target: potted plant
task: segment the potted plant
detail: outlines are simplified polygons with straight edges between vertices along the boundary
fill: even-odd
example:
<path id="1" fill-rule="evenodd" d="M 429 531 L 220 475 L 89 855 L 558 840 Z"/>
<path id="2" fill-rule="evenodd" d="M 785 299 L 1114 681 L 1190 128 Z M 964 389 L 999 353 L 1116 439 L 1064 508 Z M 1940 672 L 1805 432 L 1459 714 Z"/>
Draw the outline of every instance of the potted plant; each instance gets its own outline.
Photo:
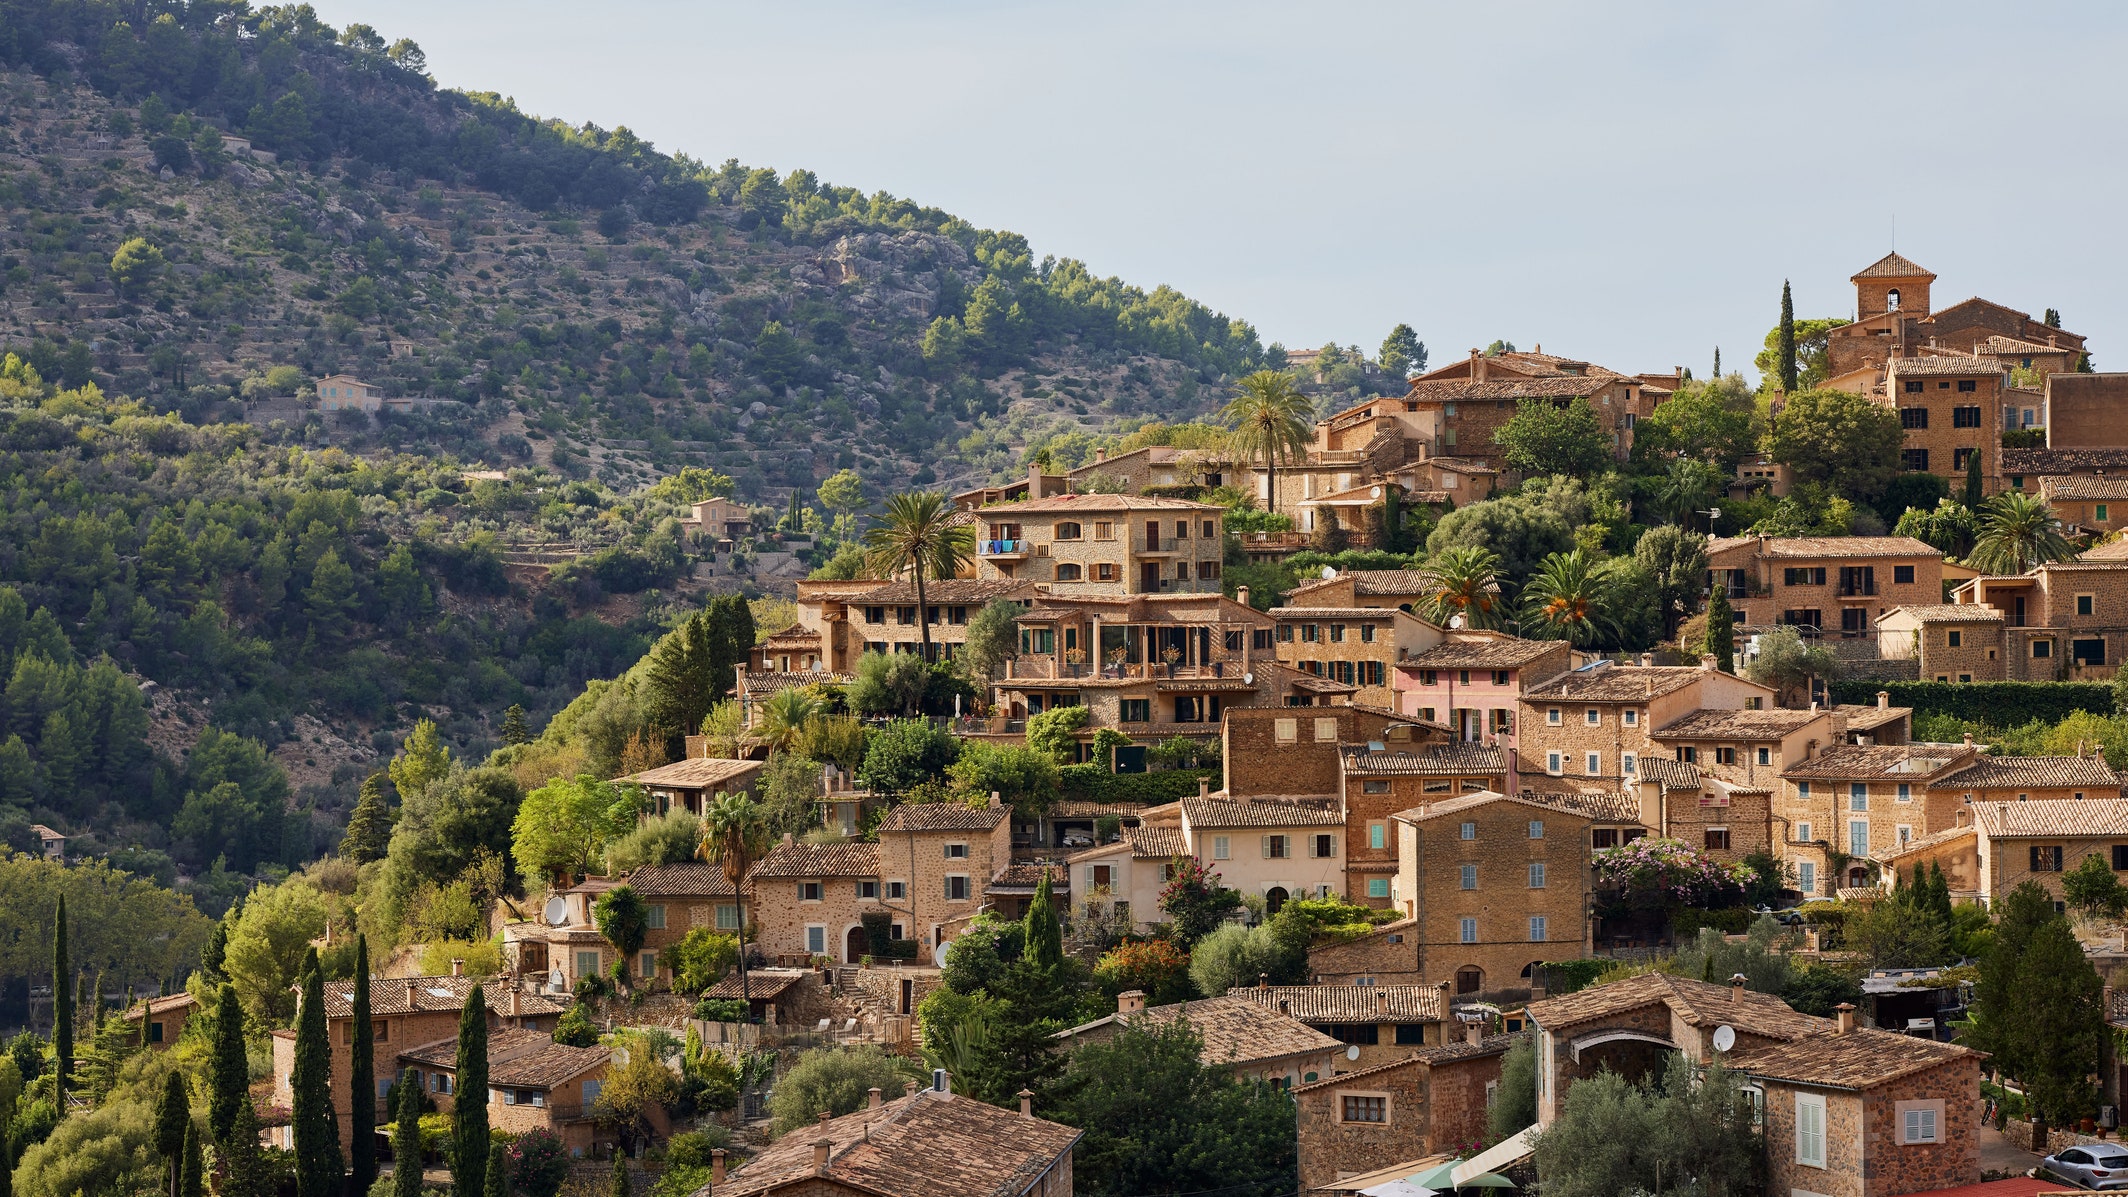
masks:
<path id="1" fill-rule="evenodd" d="M 1170 677 L 1174 676 L 1174 670 L 1183 655 L 1180 649 L 1171 645 L 1162 651 L 1161 657 L 1166 665 Z"/>
<path id="2" fill-rule="evenodd" d="M 1081 648 L 1074 647 L 1066 649 L 1064 655 L 1066 663 L 1071 667 L 1071 676 L 1078 676 L 1079 667 L 1083 665 L 1086 659 L 1086 651 Z"/>
<path id="3" fill-rule="evenodd" d="M 1112 674 L 1120 675 L 1120 670 L 1127 657 L 1127 649 L 1121 645 L 1107 651 L 1105 660 Z"/>

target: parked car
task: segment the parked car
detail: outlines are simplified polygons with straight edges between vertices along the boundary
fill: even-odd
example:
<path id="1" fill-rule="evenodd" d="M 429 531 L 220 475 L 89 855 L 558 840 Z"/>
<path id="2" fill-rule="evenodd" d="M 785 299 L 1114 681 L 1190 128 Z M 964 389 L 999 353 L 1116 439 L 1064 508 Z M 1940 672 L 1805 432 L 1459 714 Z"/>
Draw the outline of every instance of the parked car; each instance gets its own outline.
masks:
<path id="1" fill-rule="evenodd" d="M 2043 1159 L 2040 1164 L 2048 1172 L 2085 1188 L 2104 1191 L 2128 1190 L 2128 1148 L 2108 1143 L 2067 1148 Z"/>
<path id="2" fill-rule="evenodd" d="M 1804 899 L 1796 905 L 1775 910 L 1764 906 L 1754 909 L 1754 915 L 1770 915 L 1783 925 L 1799 925 L 1806 921 L 1808 909 L 1814 905 L 1832 903 L 1837 899 L 1815 896 Z"/>

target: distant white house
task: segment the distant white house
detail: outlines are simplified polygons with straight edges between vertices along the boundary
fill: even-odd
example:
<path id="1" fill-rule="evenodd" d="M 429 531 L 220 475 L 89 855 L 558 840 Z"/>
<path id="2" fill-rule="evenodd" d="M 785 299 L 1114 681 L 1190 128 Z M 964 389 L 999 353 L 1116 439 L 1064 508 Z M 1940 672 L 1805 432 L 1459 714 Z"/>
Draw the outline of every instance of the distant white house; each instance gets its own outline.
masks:
<path id="1" fill-rule="evenodd" d="M 381 410 L 385 401 L 382 389 L 348 375 L 336 374 L 319 379 L 316 388 L 320 411 L 358 410 L 371 413 Z"/>
<path id="2" fill-rule="evenodd" d="M 45 858 L 53 860 L 63 860 L 65 855 L 65 845 L 68 837 L 47 826 L 40 824 L 32 824 L 30 831 L 39 839 Z"/>

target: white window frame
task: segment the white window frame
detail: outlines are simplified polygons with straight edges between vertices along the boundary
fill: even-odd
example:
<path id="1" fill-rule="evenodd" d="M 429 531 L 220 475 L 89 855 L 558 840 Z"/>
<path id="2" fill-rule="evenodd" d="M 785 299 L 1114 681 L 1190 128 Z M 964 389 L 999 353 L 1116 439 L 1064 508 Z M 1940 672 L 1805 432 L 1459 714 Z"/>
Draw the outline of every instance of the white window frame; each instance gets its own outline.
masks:
<path id="1" fill-rule="evenodd" d="M 1795 1152 L 1797 1165 L 1822 1169 L 1827 1167 L 1826 1156 L 1826 1100 L 1822 1094 L 1796 1092 L 1795 1097 Z"/>
<path id="2" fill-rule="evenodd" d="M 1585 752 L 1585 776 L 1597 777 L 1601 775 L 1601 753 L 1594 751 Z"/>
<path id="3" fill-rule="evenodd" d="M 1548 916 L 1540 915 L 1529 916 L 1529 942 L 1536 943 L 1548 942 Z"/>
<path id="4" fill-rule="evenodd" d="M 804 928 L 806 950 L 809 955 L 825 955 L 827 950 L 827 927 L 822 924 L 807 924 Z M 817 934 L 818 946 L 814 946 Z"/>
<path id="5" fill-rule="evenodd" d="M 1533 861 L 1528 863 L 1528 887 L 1534 889 L 1546 888 L 1546 861 Z"/>
<path id="6" fill-rule="evenodd" d="M 1477 824 L 1473 821 L 1465 821 L 1460 824 L 1459 833 L 1459 839 L 1466 841 L 1475 841 L 1477 837 Z"/>
<path id="7" fill-rule="evenodd" d="M 1528 821 L 1528 838 L 1532 840 L 1541 840 L 1545 838 L 1545 828 L 1544 821 L 1540 819 Z"/>
<path id="8" fill-rule="evenodd" d="M 1601 726 L 1601 709 L 1596 707 L 1585 708 L 1585 725 L 1593 727 Z"/>
<path id="9" fill-rule="evenodd" d="M 1555 707 L 1547 709 L 1547 717 L 1546 721 L 1548 725 L 1557 726 L 1561 725 L 1563 716 L 1560 708 Z"/>
<path id="10" fill-rule="evenodd" d="M 1563 753 L 1555 750 L 1547 752 L 1546 765 L 1546 770 L 1549 775 L 1556 776 L 1563 775 Z"/>
<path id="11" fill-rule="evenodd" d="M 1459 870 L 1460 888 L 1467 891 L 1473 891 L 1477 889 L 1477 864 L 1466 863 L 1461 865 Z"/>
<path id="12" fill-rule="evenodd" d="M 1622 711 L 1622 720 L 1625 727 L 1637 727 L 1638 723 L 1638 710 L 1633 708 L 1628 708 Z"/>
<path id="13" fill-rule="evenodd" d="M 1477 920 L 1471 916 L 1460 919 L 1459 930 L 1459 942 L 1465 944 L 1477 944 Z"/>
<path id="14" fill-rule="evenodd" d="M 1796 839 L 1801 842 L 1807 842 L 1811 841 L 1812 824 L 1806 821 L 1796 823 Z"/>
<path id="15" fill-rule="evenodd" d="M 1899 1103 L 1898 1114 L 1901 1145 L 1935 1145 L 1942 1143 L 1941 1128 L 1941 1113 L 1933 1103 L 1916 1102 L 1912 1103 Z"/>
<path id="16" fill-rule="evenodd" d="M 1231 841 L 1229 836 L 1213 836 L 1213 860 L 1231 860 Z"/>
<path id="17" fill-rule="evenodd" d="M 1812 861 L 1797 861 L 1796 865 L 1799 885 L 1799 889 L 1807 895 L 1816 893 L 1816 863 Z"/>
<path id="18" fill-rule="evenodd" d="M 1637 777 L 1637 753 L 1628 751 L 1621 754 L 1621 771 L 1623 777 Z"/>
<path id="19" fill-rule="evenodd" d="M 1895 800 L 1900 803 L 1911 803 L 1911 783 L 1898 783 Z"/>

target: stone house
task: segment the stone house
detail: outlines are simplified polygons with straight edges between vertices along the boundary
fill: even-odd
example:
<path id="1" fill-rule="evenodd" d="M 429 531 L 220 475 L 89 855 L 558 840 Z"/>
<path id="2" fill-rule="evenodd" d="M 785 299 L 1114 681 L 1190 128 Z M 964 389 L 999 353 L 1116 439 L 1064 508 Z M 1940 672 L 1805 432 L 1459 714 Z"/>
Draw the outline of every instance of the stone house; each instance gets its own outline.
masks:
<path id="1" fill-rule="evenodd" d="M 1722 587 L 1733 607 L 1737 625 L 1759 628 L 1788 624 L 1852 638 L 1868 636 L 1872 619 L 1894 606 L 1942 603 L 1943 553 L 1912 537 L 1791 537 L 1741 536 L 1715 539 L 1708 544 L 1708 586 Z"/>
<path id="2" fill-rule="evenodd" d="M 528 992 L 506 981 L 453 976 L 372 979 L 370 997 L 373 1052 L 372 1065 L 377 1084 L 376 1113 L 381 1121 L 392 1116 L 383 1106 L 389 1087 L 399 1071 L 398 1055 L 408 1047 L 455 1037 L 466 1001 L 475 985 L 482 987 L 491 1038 L 506 1031 L 551 1032 L 567 1002 Z M 351 1075 L 353 981 L 329 981 L 322 987 L 333 1076 L 340 1079 Z M 272 1037 L 274 1104 L 291 1105 L 295 1039 L 293 1030 L 275 1031 Z M 331 1098 L 343 1152 L 351 1145 L 352 1124 L 347 1085 L 332 1085 Z"/>
<path id="3" fill-rule="evenodd" d="M 823 957 L 854 964 L 871 950 L 861 921 L 864 915 L 891 913 L 886 903 L 889 893 L 905 907 L 909 901 L 906 871 L 890 887 L 880 880 L 882 847 L 879 843 L 849 842 L 814 845 L 786 839 L 753 867 L 746 880 L 746 913 L 754 925 L 753 942 L 770 961 L 802 965 Z M 896 920 L 895 939 L 909 938 L 907 918 Z"/>
<path id="4" fill-rule="evenodd" d="M 1919 679 L 1962 683 L 2002 680 L 2005 668 L 2002 656 L 2005 616 L 1994 608 L 1977 603 L 1938 604 L 1893 607 L 1875 620 L 1879 657 L 1886 660 L 1914 660 Z"/>
<path id="5" fill-rule="evenodd" d="M 984 507 L 1062 495 L 1072 491 L 1068 479 L 1063 475 L 1048 473 L 1040 462 L 1030 462 L 1025 475 L 954 494 L 952 499 L 957 511 L 972 512 Z"/>
<path id="6" fill-rule="evenodd" d="M 821 1017 L 831 1017 L 836 1011 L 824 982 L 824 971 L 808 968 L 767 967 L 750 968 L 743 976 L 736 968 L 702 993 L 702 998 L 738 1000 L 748 1003 L 749 1017 L 767 1025 L 786 1027 L 813 1027 Z"/>
<path id="7" fill-rule="evenodd" d="M 1654 409 L 1655 397 L 1644 394 L 1648 386 L 1643 380 L 1578 361 L 1537 352 L 1485 355 L 1473 349 L 1467 360 L 1455 361 L 1415 378 L 1400 405 L 1380 400 L 1373 406 L 1407 426 L 1406 442 L 1425 449 L 1413 456 L 1460 456 L 1479 461 L 1492 470 L 1506 471 L 1505 455 L 1493 437 L 1515 415 L 1519 401 L 1542 400 L 1561 405 L 1587 399 L 1620 461 L 1631 452 L 1633 424 Z"/>
<path id="8" fill-rule="evenodd" d="M 1342 1059 L 1333 1063 L 1333 1071 L 1339 1075 L 1409 1056 L 1420 1047 L 1444 1045 L 1455 1026 L 1449 1020 L 1443 989 L 1434 985 L 1258 985 L 1231 989 L 1227 996 L 1241 998 L 1297 1019 L 1346 1045 Z"/>
<path id="9" fill-rule="evenodd" d="M 1766 710 L 1775 706 L 1775 690 L 1716 669 L 1710 655 L 1697 666 L 1616 665 L 1602 660 L 1526 688 L 1521 701 L 1516 755 L 1523 784 L 1545 789 L 1579 789 L 1614 793 L 1638 777 L 1642 760 L 1673 755 L 1671 748 L 1654 740 L 1654 729 L 1674 724 L 1692 712 L 1707 710 Z"/>
<path id="10" fill-rule="evenodd" d="M 1033 583 L 1001 579 L 952 578 L 927 581 L 920 611 L 913 581 L 806 581 L 798 583 L 799 622 L 787 631 L 801 660 L 809 646 L 821 671 L 854 675 L 860 656 L 867 653 L 920 653 L 927 624 L 934 658 L 950 661 L 966 641 L 968 625 L 991 601 L 1006 600 L 1025 606 L 1034 603 L 1044 591 Z M 756 649 L 757 668 L 789 672 L 774 638 Z"/>
<path id="11" fill-rule="evenodd" d="M 36 840 L 44 858 L 48 860 L 61 861 L 65 859 L 65 846 L 69 837 L 48 826 L 41 824 L 31 824 L 29 831 Z"/>
<path id="12" fill-rule="evenodd" d="M 2093 555 L 2073 561 L 2046 563 L 2020 575 L 1975 577 L 1953 591 L 1954 603 L 1988 605 L 2004 616 L 2001 680 L 2110 680 L 2128 651 L 2128 561 L 2096 550 Z"/>
<path id="13" fill-rule="evenodd" d="M 763 761 L 713 758 L 689 758 L 622 777 L 614 780 L 640 786 L 646 791 L 657 814 L 662 815 L 679 808 L 698 816 L 719 797 L 727 794 L 754 793 L 764 766 Z"/>
<path id="14" fill-rule="evenodd" d="M 143 1000 L 128 1008 L 122 1015 L 126 1022 L 143 1024 L 139 1042 L 152 1049 L 163 1050 L 175 1045 L 197 1004 L 191 994 L 179 993 Z"/>
<path id="15" fill-rule="evenodd" d="M 2062 873 L 2077 868 L 2087 856 L 2099 856 L 2117 873 L 2128 871 L 2128 803 L 2117 796 L 2118 788 L 2109 788 L 2089 799 L 2036 798 L 2026 801 L 1981 800 L 1972 806 L 1974 838 L 1971 849 L 1977 868 L 1979 897 L 1990 903 L 2028 879 L 2037 882 L 2059 902 L 2063 899 Z M 2103 761 L 2086 761 L 2084 765 L 2105 768 Z"/>
<path id="16" fill-rule="evenodd" d="M 1930 289 L 1936 275 L 1896 253 L 1890 253 L 1851 277 L 1856 290 L 1856 319 L 1828 333 L 1827 360 L 1830 375 L 1837 380 L 1851 375 L 1876 376 L 1894 359 L 1924 353 L 1931 346 L 1989 357 L 2003 373 L 2014 367 L 2031 370 L 2073 369 L 2086 341 L 2081 335 L 2050 327 L 2026 313 L 1976 297 L 1937 312 L 1931 309 Z"/>
<path id="17" fill-rule="evenodd" d="M 690 518 L 681 524 L 686 533 L 693 540 L 715 546 L 728 553 L 736 543 L 753 535 L 751 514 L 745 505 L 725 496 L 698 501 L 692 504 Z"/>
<path id="18" fill-rule="evenodd" d="M 1528 641 L 1500 632 L 1456 629 L 1448 632 L 1442 642 L 1396 664 L 1397 707 L 1418 719 L 1449 723 L 1460 740 L 1477 741 L 1495 737 L 1512 753 L 1518 745 L 1517 709 L 1528 689 L 1557 677 L 1571 668 L 1571 647 L 1564 641 Z"/>
<path id="19" fill-rule="evenodd" d="M 1910 744 L 1890 746 L 1837 746 L 1783 769 L 1772 806 L 1773 835 L 1801 893 L 1831 895 L 1838 889 L 1869 885 L 1872 858 L 1957 823 L 1958 804 L 1949 793 L 1934 790 L 1931 783 L 1967 768 L 1978 760 L 1971 745 Z M 1842 875 L 1834 875 L 1835 854 L 1848 858 Z"/>
<path id="20" fill-rule="evenodd" d="M 748 673 L 815 674 L 826 672 L 823 640 L 820 634 L 799 624 L 794 624 L 772 634 L 749 650 Z"/>
<path id="21" fill-rule="evenodd" d="M 1399 846 L 1393 819 L 1399 813 L 1464 793 L 1513 792 L 1508 754 L 1494 746 L 1464 743 L 1393 749 L 1384 741 L 1341 746 L 1339 794 L 1348 851 L 1343 895 L 1347 901 L 1383 909 L 1391 908 L 1399 865 Z"/>
<path id="22" fill-rule="evenodd" d="M 1325 897 L 1345 891 L 1346 841 L 1344 816 L 1333 804 L 1262 800 L 1228 800 L 1222 793 L 1203 798 L 1184 798 L 1181 803 L 1181 831 L 1191 853 L 1231 888 L 1264 898 L 1267 913 L 1274 913 L 1289 899 Z"/>
<path id="23" fill-rule="evenodd" d="M 1313 1195 L 1339 1180 L 1438 1153 L 1458 1151 L 1484 1140 L 1488 1107 L 1500 1076 L 1501 1058 L 1520 1036 L 1499 1035 L 1423 1048 L 1399 1058 L 1296 1087 L 1300 1192 Z"/>
<path id="24" fill-rule="evenodd" d="M 1290 605 L 1305 607 L 1360 608 L 1389 608 L 1410 611 L 1425 599 L 1424 574 L 1416 570 L 1332 570 L 1330 576 L 1305 582 L 1281 593 Z"/>
<path id="25" fill-rule="evenodd" d="M 1980 1179 L 1979 1090 L 1981 1053 L 1968 1048 L 1885 1031 L 1855 1027 L 1852 1008 L 1843 1004 L 1836 1028 L 1738 1054 L 1733 1062 L 1761 1091 L 1769 1192 L 1822 1194 L 1826 1197 L 1889 1197 L 1971 1184 Z"/>
<path id="26" fill-rule="evenodd" d="M 1142 991 L 1130 990 L 1118 996 L 1118 1012 L 1053 1034 L 1066 1050 L 1085 1043 L 1106 1041 L 1126 1026 L 1156 1027 L 1179 1018 L 1187 1021 L 1203 1040 L 1201 1059 L 1208 1065 L 1223 1066 L 1239 1080 L 1260 1079 L 1274 1087 L 1289 1089 L 1333 1075 L 1334 1062 L 1342 1058 L 1347 1046 L 1292 1017 L 1233 993 L 1221 997 L 1148 1008 Z"/>
<path id="27" fill-rule="evenodd" d="M 990 805 L 971 808 L 952 803 L 900 804 L 877 827 L 881 905 L 909 926 L 909 934 L 930 955 L 985 906 L 985 889 L 1012 865 L 1010 809 L 993 797 Z"/>
<path id="28" fill-rule="evenodd" d="M 2090 448 L 2065 446 L 2061 447 L 2010 449 L 2002 451 L 2007 489 L 2031 493 L 2037 490 L 2042 479 L 2049 477 L 2102 477 L 2128 471 L 2128 448 Z"/>
<path id="29" fill-rule="evenodd" d="M 1639 784 L 1633 791 L 1639 802 L 1639 823 L 1659 836 L 1680 840 L 1721 861 L 1734 863 L 1755 852 L 1772 851 L 1772 785 L 1729 782 L 1684 762 L 1657 759 L 1646 762 Z M 1635 828 L 1611 833 L 1615 838 L 1600 846 L 1619 846 L 1639 837 Z"/>
<path id="30" fill-rule="evenodd" d="M 383 389 L 349 375 L 335 374 L 319 379 L 314 386 L 320 411 L 358 411 L 372 414 L 381 410 L 386 405 Z"/>
<path id="31" fill-rule="evenodd" d="M 1926 350 L 1921 356 L 1891 358 L 1885 371 L 1883 403 L 1898 410 L 1904 432 L 1901 465 L 1905 471 L 1938 474 L 1957 493 L 1968 476 L 1968 456 L 1979 453 L 1982 485 L 1987 494 L 2002 489 L 2001 444 L 2003 401 L 2007 372 L 1998 360 L 1958 352 Z"/>
<path id="32" fill-rule="evenodd" d="M 1226 795 L 1236 800 L 1260 797 L 1333 797 L 1343 790 L 1341 745 L 1381 742 L 1387 750 L 1402 752 L 1447 741 L 1447 729 L 1436 723 L 1406 718 L 1394 710 L 1362 704 L 1296 709 L 1280 707 L 1229 708 L 1222 724 L 1222 757 Z"/>
<path id="33" fill-rule="evenodd" d="M 1444 630 L 1399 608 L 1319 606 L 1312 595 L 1306 604 L 1272 608 L 1277 660 L 1291 668 L 1357 688 L 1351 700 L 1379 706 L 1395 706 L 1398 664 L 1441 643 Z"/>
<path id="34" fill-rule="evenodd" d="M 580 1048 L 556 1043 L 550 1034 L 512 1028 L 490 1031 L 487 1044 L 488 1088 L 485 1098 L 491 1129 L 519 1136 L 535 1129 L 552 1132 L 573 1155 L 583 1156 L 600 1140 L 612 1138 L 598 1129 L 593 1112 L 611 1060 L 611 1050 L 603 1046 Z M 417 1082 L 442 1113 L 449 1113 L 463 1097 L 456 1084 L 458 1040 L 455 1035 L 399 1051 L 395 1073 L 403 1070 Z M 380 1084 L 387 1084 L 386 1074 L 379 1073 Z M 654 1114 L 653 1126 L 663 1120 Z"/>
<path id="35" fill-rule="evenodd" d="M 659 955 L 698 927 L 738 938 L 741 928 L 741 911 L 737 894 L 719 865 L 694 861 L 639 867 L 625 881 L 644 900 L 648 913 L 648 930 L 642 948 L 641 977 L 653 976 L 669 985 L 674 979 L 672 971 L 658 962 Z"/>
<path id="36" fill-rule="evenodd" d="M 781 1137 L 726 1175 L 722 1148 L 715 1151 L 711 1182 L 692 1197 L 878 1197 L 885 1194 L 921 1194 L 925 1197 L 1072 1197 L 1073 1153 L 1082 1131 L 1038 1118 L 1032 1113 L 1032 1094 L 1023 1090 L 1018 1113 L 952 1093 L 949 1079 L 941 1076 L 933 1088 L 919 1089 L 911 1081 L 907 1095 L 888 1101 L 874 1088 L 867 1107 Z"/>
<path id="37" fill-rule="evenodd" d="M 986 581 L 1005 579 L 1049 584 L 1055 596 L 1151 594 L 1171 592 L 1219 593 L 1223 550 L 1223 507 L 1181 500 L 1117 494 L 1065 495 L 982 508 L 977 513 L 976 578 Z"/>
<path id="38" fill-rule="evenodd" d="M 1133 494 L 1143 494 L 1150 487 L 1216 487 L 1226 483 L 1235 466 L 1217 453 L 1166 446 L 1147 446 L 1113 455 L 1096 448 L 1092 460 L 1063 474 L 1070 490 L 1094 490 L 1097 483 L 1104 484 L 1101 489 L 1117 489 Z"/>
<path id="39" fill-rule="evenodd" d="M 1174 878 L 1176 858 L 1191 855 L 1180 827 L 1143 826 L 1124 829 L 1118 841 L 1073 853 L 1065 860 L 1079 904 L 1090 903 L 1107 914 L 1132 917 L 1134 929 L 1148 931 L 1163 918 L 1158 901 L 1166 885 Z"/>
<path id="40" fill-rule="evenodd" d="M 2070 535 L 2083 534 L 2098 537 L 2128 528 L 2128 477 L 2045 477 L 2040 480 L 2040 494 L 2050 504 Z M 2128 411 L 2122 411 L 2122 418 L 2128 419 Z"/>
<path id="41" fill-rule="evenodd" d="M 1557 1117 L 1571 1085 L 1607 1069 L 1635 1081 L 1661 1073 L 1670 1052 L 1680 1052 L 1697 1065 L 1716 1057 L 1715 1034 L 1726 1026 L 1733 1034 L 1732 1059 L 1830 1030 L 1831 1021 L 1798 1013 L 1775 996 L 1748 991 L 1740 980 L 1726 986 L 1659 973 L 1650 973 L 1529 1004 L 1525 1014 L 1537 1031 L 1537 1126 L 1544 1129 Z"/>
<path id="42" fill-rule="evenodd" d="M 1788 763 L 1807 759 L 1818 751 L 1842 742 L 1839 732 L 1845 717 L 1814 706 L 1807 710 L 1777 708 L 1696 710 L 1656 727 L 1651 738 L 1675 761 L 1694 766 L 1699 773 L 1743 786 L 1770 788 Z"/>

